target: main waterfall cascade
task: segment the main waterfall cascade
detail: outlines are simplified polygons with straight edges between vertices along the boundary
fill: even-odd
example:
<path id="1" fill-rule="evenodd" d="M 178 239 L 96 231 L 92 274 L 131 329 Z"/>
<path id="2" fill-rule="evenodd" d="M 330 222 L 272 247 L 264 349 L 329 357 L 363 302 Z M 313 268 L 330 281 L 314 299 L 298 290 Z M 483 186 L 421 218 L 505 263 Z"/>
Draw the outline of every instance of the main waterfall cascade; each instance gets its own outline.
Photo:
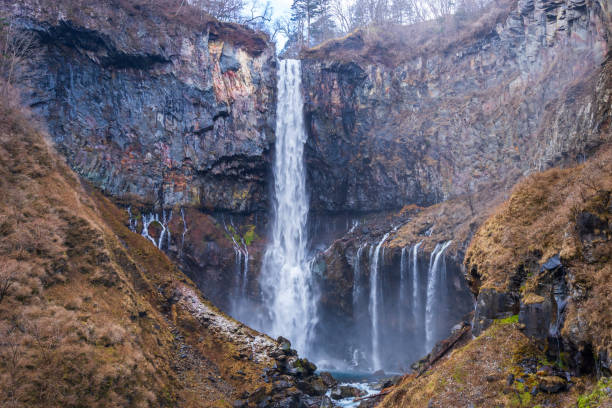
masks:
<path id="1" fill-rule="evenodd" d="M 308 197 L 306 192 L 305 171 L 303 156 L 304 146 L 307 139 L 304 126 L 303 111 L 303 99 L 301 91 L 301 69 L 299 60 L 282 60 L 280 64 L 279 73 L 274 173 L 274 215 L 271 238 L 264 256 L 260 281 L 264 304 L 270 319 L 269 323 L 263 321 L 261 327 L 272 336 L 284 336 L 290 339 L 297 350 L 302 354 L 308 355 L 310 334 L 316 322 L 316 293 L 311 275 L 311 270 L 307 257 L 307 240 Z"/>
<path id="2" fill-rule="evenodd" d="M 413 300 L 412 304 L 413 312 L 413 317 L 416 324 L 420 323 L 419 319 L 421 315 L 419 308 L 420 304 L 418 297 L 419 293 L 419 280 L 418 257 L 418 252 L 420 245 L 421 247 L 422 241 L 417 244 L 412 246 L 411 251 L 412 264 L 413 286 L 412 294 Z"/>
<path id="3" fill-rule="evenodd" d="M 259 281 L 261 297 L 257 305 L 247 296 L 249 258 L 248 247 L 232 235 L 236 260 L 233 314 L 236 318 L 270 335 L 287 337 L 302 356 L 310 357 L 323 369 L 370 371 L 382 370 L 393 371 L 407 370 L 410 364 L 429 352 L 434 342 L 443 337 L 460 318 L 461 307 L 450 309 L 451 300 L 460 290 L 449 293 L 444 252 L 451 242 L 439 244 L 431 255 L 429 268 L 424 265 L 425 257 L 420 243 L 402 249 L 398 260 L 395 252 L 385 253 L 387 242 L 398 228 L 381 235 L 376 242 L 362 242 L 356 245 L 352 261 L 352 316 L 340 317 L 325 309 L 317 310 L 320 285 L 325 285 L 325 276 L 312 266 L 310 258 L 314 252 L 325 252 L 337 231 L 334 222 L 310 219 L 303 153 L 307 138 L 304 126 L 300 61 L 284 60 L 279 63 L 276 136 L 273 174 L 274 180 L 273 214 L 268 244 L 263 257 Z M 341 233 L 355 230 L 360 221 L 348 216 L 339 223 L 347 225 Z"/>

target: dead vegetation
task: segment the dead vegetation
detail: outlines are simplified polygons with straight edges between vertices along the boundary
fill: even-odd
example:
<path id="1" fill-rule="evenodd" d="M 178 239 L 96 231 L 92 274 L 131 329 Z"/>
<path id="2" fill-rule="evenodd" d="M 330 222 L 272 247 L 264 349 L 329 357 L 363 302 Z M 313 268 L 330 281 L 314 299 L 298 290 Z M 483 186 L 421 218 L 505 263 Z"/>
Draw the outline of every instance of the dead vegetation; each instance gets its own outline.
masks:
<path id="1" fill-rule="evenodd" d="M 413 245 L 419 242 L 423 242 L 421 249 L 427 252 L 432 252 L 437 243 L 453 239 L 453 242 L 447 252 L 459 258 L 465 253 L 468 244 L 480 225 L 486 220 L 496 206 L 503 201 L 503 186 L 488 186 L 477 191 L 467 193 L 463 195 L 426 208 L 421 208 L 413 205 L 404 207 L 400 212 L 409 216 L 409 221 L 400 227 L 388 244 L 393 247 L 404 247 Z"/>
<path id="2" fill-rule="evenodd" d="M 563 169 L 554 169 L 529 176 L 515 187 L 510 197 L 478 231 L 466 255 L 466 266 L 480 277 L 485 286 L 502 290 L 507 288 L 511 278 L 521 266 L 535 263 L 539 265 L 555 254 L 560 254 L 565 262 L 584 262 L 584 249 L 580 240 L 577 222 L 580 215 L 585 212 L 593 213 L 605 220 L 609 220 L 611 216 L 607 207 L 612 189 L 612 149 L 605 148 L 598 155 L 584 164 L 573 168 Z M 601 261 L 605 263 L 610 260 L 605 257 Z"/>
<path id="3" fill-rule="evenodd" d="M 550 258 L 558 254 L 567 272 L 567 279 L 572 291 L 572 299 L 568 307 L 562 335 L 571 338 L 575 344 L 591 344 L 596 354 L 609 355 L 612 351 L 612 256 L 612 150 L 608 145 L 585 163 L 569 169 L 555 169 L 531 175 L 515 187 L 509 199 L 496 210 L 494 215 L 483 224 L 474 237 L 466 254 L 465 263 L 469 279 L 475 292 L 483 288 L 492 288 L 502 292 L 511 292 L 519 294 L 525 303 L 543 301 L 537 292 L 540 285 L 540 267 Z"/>
<path id="4" fill-rule="evenodd" d="M 486 38 L 493 31 L 497 24 L 503 23 L 512 9 L 517 4 L 515 0 L 494 1 L 477 13 L 469 16 L 461 14 L 442 17 L 438 19 L 405 26 L 389 24 L 382 26 L 373 26 L 357 29 L 343 38 L 330 40 L 310 49 L 303 51 L 301 56 L 306 59 L 328 59 L 393 66 L 416 57 L 436 53 L 446 54 L 452 49 L 464 47 L 474 42 L 479 38 Z"/>
<path id="5" fill-rule="evenodd" d="M 93 25 L 99 25 L 106 30 L 116 30 L 121 26 L 122 32 L 128 36 L 134 47 L 145 38 L 153 36 L 163 39 L 169 35 L 185 30 L 209 33 L 211 39 L 220 38 L 246 50 L 253 55 L 258 55 L 268 46 L 269 36 L 263 32 L 254 30 L 236 23 L 219 21 L 201 9 L 183 0 L 110 0 L 106 2 L 101 2 L 97 0 L 65 0 L 59 1 L 37 0 L 29 0 L 26 7 L 32 8 L 32 13 L 42 13 L 41 17 L 54 24 L 63 21 L 81 28 L 94 29 Z M 12 12 L 13 0 L 3 0 L 6 14 Z M 105 17 L 93 22 L 92 16 Z M 143 29 L 150 35 L 143 37 Z M 164 32 L 160 31 L 165 26 Z"/>
<path id="6" fill-rule="evenodd" d="M 413 408 L 430 407 L 440 408 L 445 407 L 532 407 L 536 406 L 575 407 L 578 396 L 592 389 L 596 381 L 590 378 L 575 379 L 576 383 L 569 392 L 557 394 L 533 393 L 533 388 L 538 386 L 536 375 L 526 373 L 523 366 L 527 363 L 536 368 L 548 364 L 545 356 L 530 339 L 519 330 L 516 323 L 499 321 L 477 338 L 454 350 L 449 356 L 444 358 L 422 376 L 408 375 L 383 401 L 379 406 L 384 408 L 415 407 Z M 512 376 L 512 383 L 508 381 L 508 376 Z"/>

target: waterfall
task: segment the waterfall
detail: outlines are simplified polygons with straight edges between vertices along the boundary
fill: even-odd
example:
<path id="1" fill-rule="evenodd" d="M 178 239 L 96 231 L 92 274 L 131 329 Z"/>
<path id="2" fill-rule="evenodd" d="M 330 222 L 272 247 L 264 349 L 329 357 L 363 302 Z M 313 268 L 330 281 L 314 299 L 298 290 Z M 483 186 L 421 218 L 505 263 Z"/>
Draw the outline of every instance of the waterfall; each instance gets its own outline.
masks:
<path id="1" fill-rule="evenodd" d="M 421 303 L 419 300 L 419 295 L 420 289 L 419 284 L 418 257 L 418 250 L 422 243 L 422 241 L 415 245 L 411 249 L 412 266 L 413 282 L 413 292 L 412 296 L 413 304 L 412 306 L 413 310 L 413 316 L 415 324 L 416 325 L 420 323 L 422 314 L 421 315 L 420 308 Z"/>
<path id="2" fill-rule="evenodd" d="M 352 293 L 353 309 L 353 317 L 356 317 L 356 310 L 358 306 L 358 302 L 361 290 L 360 286 L 361 274 L 360 270 L 361 266 L 361 256 L 364 248 L 366 244 L 362 244 L 357 250 L 355 259 L 354 263 L 353 274 L 354 272 L 353 279 L 353 289 Z"/>
<path id="3" fill-rule="evenodd" d="M 249 256 L 248 247 L 244 239 L 238 236 L 236 227 L 234 226 L 232 218 L 230 216 L 230 222 L 231 230 L 227 225 L 225 221 L 225 217 L 223 217 L 223 222 L 224 228 L 229 237 L 231 238 L 235 255 L 235 285 L 233 293 L 232 309 L 234 316 L 239 316 L 244 319 L 243 313 L 245 309 L 245 302 L 247 294 L 247 290 L 249 263 Z M 237 237 L 240 241 L 238 243 Z"/>
<path id="4" fill-rule="evenodd" d="M 162 220 L 159 219 L 159 215 L 155 213 L 145 214 L 142 215 L 143 228 L 141 232 L 142 236 L 150 240 L 157 248 L 162 249 L 162 245 L 165 237 L 167 233 L 167 248 L 169 248 L 171 243 L 170 230 L 169 232 L 168 224 L 172 218 L 172 210 L 162 210 Z M 162 230 L 159 237 L 157 241 L 149 235 L 149 228 L 152 223 L 156 223 L 160 226 Z"/>
<path id="5" fill-rule="evenodd" d="M 241 274 L 242 268 L 242 252 L 239 248 L 234 241 L 235 262 L 235 266 L 236 284 L 235 288 L 241 287 L 241 278 L 242 272 Z M 236 289 L 236 298 L 234 299 L 234 303 L 240 303 L 238 297 L 239 293 Z M 234 305 L 234 309 L 238 308 Z"/>
<path id="6" fill-rule="evenodd" d="M 128 206 L 127 210 L 129 217 L 129 228 L 132 232 L 136 232 L 137 228 L 138 221 L 137 218 L 133 217 L 133 215 L 131 211 L 131 206 Z"/>
<path id="7" fill-rule="evenodd" d="M 378 268 L 380 249 L 390 234 L 388 231 L 383 237 L 376 247 L 372 255 L 372 250 L 370 250 L 370 296 L 369 311 L 371 319 L 371 329 L 372 357 L 373 369 L 377 370 L 381 369 L 380 353 L 379 346 L 379 312 L 381 292 L 381 284 L 378 277 L 379 273 Z"/>
<path id="8" fill-rule="evenodd" d="M 431 253 L 428 274 L 426 305 L 425 327 L 426 339 L 426 347 L 428 352 L 433 348 L 435 340 L 434 326 L 435 322 L 436 312 L 433 308 L 440 309 L 435 306 L 435 302 L 442 300 L 439 292 L 445 283 L 444 280 L 446 274 L 446 270 L 445 262 L 440 262 L 443 257 L 444 252 L 453 241 L 448 241 L 443 244 L 437 244 L 433 252 Z"/>
<path id="9" fill-rule="evenodd" d="M 185 235 L 188 230 L 186 221 L 185 216 L 184 208 L 182 206 L 180 212 L 181 213 L 181 217 L 183 225 L 183 229 L 181 241 L 181 253 L 182 253 L 184 246 L 185 239 Z"/>
<path id="10" fill-rule="evenodd" d="M 241 289 L 240 295 L 241 299 L 246 299 L 247 293 L 248 274 L 249 270 L 249 256 L 248 247 L 243 239 L 242 241 L 244 258 L 244 263 L 242 272 Z"/>
<path id="11" fill-rule="evenodd" d="M 306 192 L 303 153 L 306 137 L 303 119 L 303 103 L 301 91 L 301 77 L 300 60 L 285 60 L 280 62 L 279 71 L 274 173 L 274 215 L 271 239 L 265 252 L 262 267 L 261 284 L 265 305 L 270 315 L 270 322 L 261 324 L 268 327 L 271 335 L 288 337 L 302 354 L 307 354 L 308 337 L 316 321 L 316 304 L 310 267 L 307 258 L 307 232 L 308 200 Z"/>
<path id="12" fill-rule="evenodd" d="M 407 264 L 406 257 L 406 247 L 403 247 L 401 251 L 400 260 L 400 280 L 398 301 L 400 333 L 403 333 L 403 328 L 405 319 L 404 312 L 406 304 L 407 303 L 405 297 L 407 290 L 406 285 L 408 278 Z"/>

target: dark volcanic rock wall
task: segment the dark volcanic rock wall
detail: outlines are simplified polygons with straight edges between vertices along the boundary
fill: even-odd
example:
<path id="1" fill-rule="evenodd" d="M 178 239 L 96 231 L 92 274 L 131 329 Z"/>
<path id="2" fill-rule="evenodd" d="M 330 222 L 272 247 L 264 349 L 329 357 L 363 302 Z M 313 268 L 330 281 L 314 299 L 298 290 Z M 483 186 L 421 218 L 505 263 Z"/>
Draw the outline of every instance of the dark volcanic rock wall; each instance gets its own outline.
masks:
<path id="1" fill-rule="evenodd" d="M 47 120 L 50 132 L 59 149 L 78 173 L 111 195 L 167 208 L 177 205 L 186 205 L 221 211 L 248 212 L 267 210 L 268 195 L 266 189 L 275 118 L 275 50 L 265 36 L 239 26 L 212 21 L 197 28 L 158 16 L 136 16 L 116 5 L 92 3 L 78 10 L 69 3 L 29 0 L 16 5 L 4 0 L 1 8 L 15 17 L 19 26 L 33 33 L 36 41 L 32 60 L 24 79 L 26 101 Z"/>
<path id="2" fill-rule="evenodd" d="M 521 175 L 588 154 L 600 143 L 598 111 L 602 106 L 608 111 L 608 102 L 597 100 L 594 77 L 607 51 L 609 3 L 604 1 L 554 0 L 522 0 L 508 4 L 481 29 L 473 29 L 469 26 L 481 23 L 452 20 L 432 34 L 434 45 L 419 47 L 425 34 L 409 31 L 398 35 L 363 30 L 341 40 L 305 53 L 303 74 L 309 129 L 307 158 L 312 205 L 315 210 L 373 211 L 400 207 L 408 203 L 429 204 L 495 183 L 512 185 Z M 390 41 L 399 35 L 413 36 L 413 41 L 400 46 Z M 455 31 L 453 24 L 466 27 Z M 441 35 L 444 41 L 434 42 Z"/>

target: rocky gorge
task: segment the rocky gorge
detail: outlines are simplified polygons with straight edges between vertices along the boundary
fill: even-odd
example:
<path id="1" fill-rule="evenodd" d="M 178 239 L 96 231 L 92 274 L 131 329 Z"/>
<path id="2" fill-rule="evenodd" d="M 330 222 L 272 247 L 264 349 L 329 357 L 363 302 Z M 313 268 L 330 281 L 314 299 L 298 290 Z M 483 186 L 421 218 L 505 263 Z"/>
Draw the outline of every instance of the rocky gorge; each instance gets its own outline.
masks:
<path id="1" fill-rule="evenodd" d="M 523 364 L 521 370 L 551 369 L 548 377 L 610 375 L 609 276 L 610 171 L 609 167 L 610 121 L 610 2 L 605 0 L 510 0 L 493 3 L 476 17 L 456 15 L 440 24 L 428 22 L 385 30 L 369 26 L 300 53 L 305 130 L 304 161 L 309 210 L 307 231 L 313 290 L 317 304 L 310 359 L 323 369 L 408 372 L 412 364 L 417 377 L 406 378 L 388 393 L 381 406 L 490 406 L 516 403 L 509 398 L 460 401 L 462 405 L 448 405 L 455 395 L 440 383 L 466 386 L 456 367 L 467 366 L 465 355 L 510 341 L 504 350 L 527 350 L 545 363 Z M 251 381 L 251 357 L 248 352 L 213 354 L 222 366 L 230 358 L 250 368 L 228 366 L 219 394 L 237 406 L 325 406 L 333 381 L 314 375 L 315 367 L 297 355 L 283 338 L 277 343 L 218 312 L 200 311 L 197 290 L 224 312 L 243 321 L 265 313 L 260 277 L 265 250 L 270 241 L 274 185 L 278 66 L 274 46 L 266 35 L 237 24 L 175 16 L 112 2 L 23 0 L 1 2 L 0 11 L 33 37 L 34 56 L 22 70 L 19 83 L 23 102 L 43 121 L 57 151 L 94 192 L 87 198 L 113 210 L 94 220 L 96 224 L 120 219 L 121 240 L 149 246 L 146 252 L 162 250 L 194 284 L 163 291 L 169 318 L 177 304 L 203 327 L 185 323 L 190 335 L 210 329 L 222 339 L 206 343 L 215 349 L 217 342 L 266 344 L 266 354 L 254 369 L 263 376 Z M 588 391 L 592 385 L 579 379 L 567 398 L 554 399 L 554 406 L 568 406 L 579 390 Z M 503 383 L 501 367 L 486 384 Z M 583 201 L 564 203 L 564 194 Z M 248 390 L 236 385 L 248 377 Z"/>

